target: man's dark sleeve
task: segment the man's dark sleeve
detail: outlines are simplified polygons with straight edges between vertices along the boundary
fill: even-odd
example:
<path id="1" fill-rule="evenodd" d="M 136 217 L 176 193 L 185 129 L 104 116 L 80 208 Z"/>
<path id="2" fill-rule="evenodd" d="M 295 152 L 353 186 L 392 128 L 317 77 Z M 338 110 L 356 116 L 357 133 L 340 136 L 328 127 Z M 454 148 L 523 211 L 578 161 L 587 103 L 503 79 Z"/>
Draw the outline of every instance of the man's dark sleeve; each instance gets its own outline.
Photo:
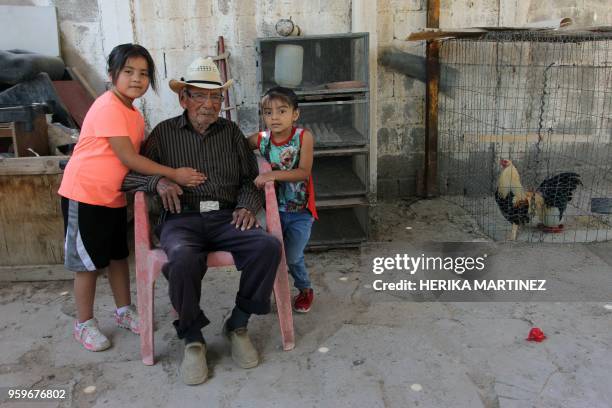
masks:
<path id="1" fill-rule="evenodd" d="M 263 192 L 256 187 L 253 180 L 258 176 L 259 172 L 256 158 L 253 152 L 249 147 L 247 139 L 237 125 L 234 124 L 235 128 L 235 134 L 238 146 L 238 152 L 240 168 L 240 187 L 237 199 L 237 207 L 245 208 L 256 214 L 262 208 L 264 200 Z"/>
<path id="2" fill-rule="evenodd" d="M 163 176 L 157 175 L 147 176 L 131 171 L 124 178 L 121 188 L 121 191 L 143 191 L 155 193 L 157 184 Z M 142 145 L 140 154 L 160 164 L 159 145 L 159 132 L 158 127 L 156 127 Z"/>

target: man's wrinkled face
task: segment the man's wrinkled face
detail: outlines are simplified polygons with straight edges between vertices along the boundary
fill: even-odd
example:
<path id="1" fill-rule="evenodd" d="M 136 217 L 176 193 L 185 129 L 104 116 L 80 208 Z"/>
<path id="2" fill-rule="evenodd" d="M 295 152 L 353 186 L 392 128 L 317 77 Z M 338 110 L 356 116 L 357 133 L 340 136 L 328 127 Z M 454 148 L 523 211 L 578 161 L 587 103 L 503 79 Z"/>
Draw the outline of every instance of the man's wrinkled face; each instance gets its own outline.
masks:
<path id="1" fill-rule="evenodd" d="M 188 116 L 192 124 L 199 130 L 206 129 L 209 125 L 213 123 L 218 119 L 222 104 L 223 98 L 222 93 L 220 89 L 215 89 L 211 90 L 188 86 L 181 92 L 180 102 L 181 106 L 188 111 Z"/>

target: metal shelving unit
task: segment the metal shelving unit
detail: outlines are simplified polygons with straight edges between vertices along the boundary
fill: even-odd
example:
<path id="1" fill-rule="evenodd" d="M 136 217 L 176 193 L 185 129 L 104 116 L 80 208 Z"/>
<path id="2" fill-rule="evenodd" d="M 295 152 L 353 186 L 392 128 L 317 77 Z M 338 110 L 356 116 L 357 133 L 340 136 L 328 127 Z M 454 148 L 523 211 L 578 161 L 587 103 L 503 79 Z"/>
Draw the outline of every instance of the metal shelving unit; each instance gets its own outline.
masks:
<path id="1" fill-rule="evenodd" d="M 276 47 L 280 44 L 290 44 L 302 46 L 303 52 L 302 82 L 294 90 L 298 96 L 300 107 L 299 125 L 311 130 L 315 138 L 313 176 L 320 220 L 314 224 L 309 248 L 324 248 L 358 246 L 368 238 L 369 232 L 369 144 L 369 102 L 368 33 L 348 33 L 322 36 L 259 38 L 256 43 L 258 55 L 257 71 L 259 91 L 262 96 L 268 88 L 279 85 L 274 81 Z"/>

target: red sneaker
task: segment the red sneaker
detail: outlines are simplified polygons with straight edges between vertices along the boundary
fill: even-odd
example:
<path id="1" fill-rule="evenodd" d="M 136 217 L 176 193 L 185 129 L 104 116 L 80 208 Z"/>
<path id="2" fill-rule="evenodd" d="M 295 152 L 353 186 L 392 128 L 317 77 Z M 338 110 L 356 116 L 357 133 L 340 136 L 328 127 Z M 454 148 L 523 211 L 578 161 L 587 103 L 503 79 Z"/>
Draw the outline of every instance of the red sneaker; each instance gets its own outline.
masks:
<path id="1" fill-rule="evenodd" d="M 314 294 L 313 289 L 309 288 L 304 291 L 300 290 L 300 293 L 295 297 L 294 302 L 294 311 L 301 313 L 306 313 L 310 311 L 314 298 Z"/>

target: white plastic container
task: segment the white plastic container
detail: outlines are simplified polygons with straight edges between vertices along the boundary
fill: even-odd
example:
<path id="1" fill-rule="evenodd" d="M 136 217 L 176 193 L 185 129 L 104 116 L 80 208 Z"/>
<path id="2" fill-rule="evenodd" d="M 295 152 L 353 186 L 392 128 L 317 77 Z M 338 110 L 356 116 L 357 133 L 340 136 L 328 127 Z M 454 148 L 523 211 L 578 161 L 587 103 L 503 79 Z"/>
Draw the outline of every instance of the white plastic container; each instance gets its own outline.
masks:
<path id="1" fill-rule="evenodd" d="M 291 88 L 299 86 L 302 81 L 303 59 L 304 51 L 302 46 L 291 44 L 280 44 L 276 46 L 275 55 L 275 68 L 274 75 L 275 81 L 278 85 Z"/>

